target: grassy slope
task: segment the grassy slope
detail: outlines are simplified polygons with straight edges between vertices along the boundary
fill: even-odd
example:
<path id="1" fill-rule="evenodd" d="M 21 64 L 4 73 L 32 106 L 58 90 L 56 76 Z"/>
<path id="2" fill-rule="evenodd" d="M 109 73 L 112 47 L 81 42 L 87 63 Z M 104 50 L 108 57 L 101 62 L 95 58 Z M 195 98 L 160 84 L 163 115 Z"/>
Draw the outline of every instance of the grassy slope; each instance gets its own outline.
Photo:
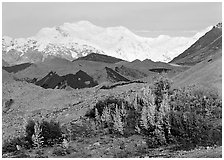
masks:
<path id="1" fill-rule="evenodd" d="M 13 74 L 11 73 L 6 72 L 8 71 L 2 70 L 2 81 L 5 82 L 9 82 L 13 81 Z"/>
<path id="2" fill-rule="evenodd" d="M 6 62 L 6 61 L 2 59 L 2 66 L 6 66 L 5 67 L 10 65 Z"/>
<path id="3" fill-rule="evenodd" d="M 215 88 L 219 93 L 220 95 L 222 92 L 222 61 L 221 50 L 220 52 L 211 58 L 209 58 L 202 62 L 194 66 L 182 73 L 178 75 L 173 78 L 174 84 L 175 87 L 179 87 L 188 85 L 193 84 L 199 84 L 204 86 L 205 87 Z"/>

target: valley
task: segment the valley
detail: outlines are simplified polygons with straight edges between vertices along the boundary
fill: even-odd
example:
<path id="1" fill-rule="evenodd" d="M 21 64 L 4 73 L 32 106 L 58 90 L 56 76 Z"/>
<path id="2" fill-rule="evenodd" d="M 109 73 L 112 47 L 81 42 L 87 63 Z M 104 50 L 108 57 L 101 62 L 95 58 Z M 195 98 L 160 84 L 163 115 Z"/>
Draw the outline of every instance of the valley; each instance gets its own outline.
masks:
<path id="1" fill-rule="evenodd" d="M 2 74 L 2 143 L 3 158 L 100 158 L 190 158 L 222 158 L 222 152 L 222 27 L 221 23 L 211 28 L 203 35 L 189 45 L 185 46 L 185 50 L 170 61 L 156 61 L 151 57 L 145 56 L 141 59 L 136 53 L 142 54 L 150 53 L 150 46 L 145 43 L 157 43 L 137 37 L 124 28 L 101 28 L 87 22 L 80 22 L 76 24 L 65 24 L 59 27 L 41 30 L 33 39 L 12 40 L 9 38 L 3 37 Z M 91 42 L 102 43 L 103 51 L 97 45 L 86 45 L 81 39 L 87 39 Z M 125 51 L 113 56 L 112 51 L 119 48 L 118 46 L 128 47 Z M 48 37 L 51 32 L 49 41 L 56 43 L 41 44 L 45 33 Z M 111 39 L 112 50 L 109 49 L 106 39 L 109 32 Z M 80 44 L 71 43 L 71 38 L 78 35 Z M 137 59 L 123 58 L 127 52 Z M 75 31 L 80 27 L 84 28 L 83 33 Z M 60 44 L 60 40 L 67 43 L 66 47 Z M 119 39 L 121 32 L 123 36 L 122 40 Z M 134 46 L 138 51 L 130 49 Z M 41 51 L 42 44 L 46 47 Z M 67 26 L 74 26 L 73 30 Z M 86 34 L 87 30 L 91 34 Z M 92 39 L 92 35 L 97 36 Z"/>

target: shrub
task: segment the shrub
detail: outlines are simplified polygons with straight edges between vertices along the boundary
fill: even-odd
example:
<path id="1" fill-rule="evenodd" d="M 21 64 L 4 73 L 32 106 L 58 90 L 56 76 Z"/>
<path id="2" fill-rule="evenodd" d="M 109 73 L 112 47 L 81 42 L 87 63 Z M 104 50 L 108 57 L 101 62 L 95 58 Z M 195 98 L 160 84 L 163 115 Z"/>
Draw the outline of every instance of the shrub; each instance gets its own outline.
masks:
<path id="1" fill-rule="evenodd" d="M 26 148 L 27 144 L 26 139 L 25 141 L 25 137 L 16 137 L 14 138 L 9 140 L 5 140 L 3 143 L 2 148 L 2 153 L 5 153 L 18 151 L 16 146 L 18 145 L 22 147 L 22 148 Z"/>
<path id="2" fill-rule="evenodd" d="M 42 128 L 40 123 L 38 122 L 36 122 L 34 126 L 34 132 L 32 136 L 32 139 L 34 147 L 38 148 L 42 147 L 42 146 L 44 142 L 44 140 L 42 139 L 44 139 L 43 135 L 42 131 L 43 133 L 43 128 Z"/>
<path id="3" fill-rule="evenodd" d="M 102 101 L 99 101 L 92 110 L 87 113 L 86 116 L 93 120 L 98 129 L 108 128 L 110 132 L 108 133 L 118 133 L 127 136 L 133 134 L 142 134 L 148 138 L 147 142 L 149 147 L 152 147 L 165 144 L 167 143 L 180 142 L 187 145 L 207 145 L 220 144 L 221 134 L 220 125 L 214 127 L 212 120 L 213 121 L 219 120 L 222 116 L 221 112 L 222 108 L 222 104 L 218 95 L 213 91 L 207 90 L 203 88 L 192 87 L 170 90 L 171 83 L 167 78 L 162 77 L 155 81 L 154 85 L 144 87 L 133 96 L 128 95 L 124 99 L 120 98 L 109 97 Z M 212 139 L 212 134 L 215 138 Z"/>
<path id="4" fill-rule="evenodd" d="M 29 121 L 25 121 L 25 126 L 24 124 L 25 132 L 26 136 L 25 134 L 26 139 L 30 145 L 31 146 L 33 146 L 33 142 L 32 137 L 35 132 L 35 129 L 34 128 L 35 124 L 34 120 L 27 120 Z"/>
<path id="5" fill-rule="evenodd" d="M 42 144 L 49 145 L 53 145 L 57 143 L 62 142 L 62 132 L 59 122 L 58 122 L 51 120 L 49 122 L 47 121 L 43 121 L 40 123 L 40 127 L 42 128 L 41 136 L 43 136 L 43 141 L 44 143 Z"/>
<path id="6" fill-rule="evenodd" d="M 152 89 L 148 86 L 140 90 L 136 95 L 131 97 L 127 96 L 126 98 L 122 99 L 111 97 L 109 97 L 102 101 L 99 101 L 93 109 L 86 114 L 86 116 L 95 121 L 96 126 L 98 126 L 98 129 L 107 128 L 113 133 L 118 133 L 127 136 L 134 134 L 143 134 L 149 136 L 156 136 L 158 140 L 162 143 L 162 141 L 165 143 L 169 137 L 170 131 L 169 118 L 168 114 L 170 110 L 169 105 L 169 94 L 168 96 L 169 85 L 168 81 L 163 82 L 161 79 Z M 161 102 L 158 104 L 156 104 L 156 100 L 158 100 L 158 92 L 162 93 L 160 98 Z"/>
<path id="7" fill-rule="evenodd" d="M 163 75 L 157 79 L 154 83 L 153 85 L 154 85 L 153 89 L 153 93 L 155 96 L 155 104 L 157 107 L 157 111 L 160 106 L 164 98 L 164 95 L 167 95 L 169 93 L 171 85 L 171 81 Z"/>
<path id="8" fill-rule="evenodd" d="M 62 141 L 62 131 L 59 122 L 56 122 L 52 120 L 48 122 L 49 121 L 41 120 L 42 121 L 27 120 L 24 126 L 25 130 L 25 135 L 20 137 L 13 138 L 4 142 L 3 145 L 3 153 L 17 151 L 17 149 L 16 145 L 18 145 L 22 148 L 28 149 L 33 147 L 38 148 L 40 148 L 44 146 L 51 146 L 57 143 L 63 142 Z"/>
<path id="9" fill-rule="evenodd" d="M 133 106 L 123 99 L 120 99 L 112 97 L 108 97 L 108 98 L 102 101 L 99 101 L 96 105 L 86 116 L 90 118 L 91 119 L 93 119 L 98 129 L 108 128 L 110 133 L 116 133 L 120 134 L 125 135 L 131 134 L 131 132 L 135 132 L 136 117 L 138 114 L 135 110 Z"/>
<path id="10" fill-rule="evenodd" d="M 116 104 L 115 106 L 115 112 L 116 113 L 112 114 L 114 125 L 115 126 L 113 126 L 115 130 L 122 134 L 124 134 L 124 130 L 123 132 L 124 128 L 124 122 L 122 122 L 123 114 L 121 112 L 121 108 L 120 110 Z"/>
<path id="11" fill-rule="evenodd" d="M 78 138 L 79 137 L 84 137 L 82 138 L 89 137 L 90 137 L 94 135 L 96 131 L 95 124 L 94 122 L 87 120 L 89 119 L 82 118 L 84 119 L 79 119 L 81 120 L 74 122 L 76 123 L 70 123 L 68 130 L 69 130 L 69 135 L 68 139 L 73 140 Z"/>
<path id="12" fill-rule="evenodd" d="M 164 77 L 160 77 L 159 79 L 155 81 L 154 85 L 150 88 L 149 86 L 144 88 L 143 89 L 143 94 L 140 95 L 142 103 L 141 104 L 143 107 L 141 111 L 141 118 L 140 122 L 142 129 L 146 130 L 149 137 L 154 137 L 156 141 L 156 143 L 160 144 L 164 144 L 170 141 L 172 138 L 170 131 L 169 115 L 170 111 L 170 107 L 169 103 L 170 99 L 170 86 L 171 82 L 166 78 Z"/>
<path id="13" fill-rule="evenodd" d="M 187 87 L 189 88 L 185 88 L 179 89 L 174 91 L 170 101 L 171 110 L 170 117 L 171 131 L 172 135 L 176 137 L 178 141 L 185 143 L 190 143 L 194 145 L 205 145 L 209 144 L 211 145 L 218 142 L 215 142 L 210 135 L 212 132 L 213 124 L 212 120 L 216 119 L 221 118 L 221 114 L 216 112 L 221 109 L 221 101 L 218 96 L 218 95 L 213 92 L 203 88 L 191 87 Z M 220 135 L 219 133 L 215 135 Z M 220 138 L 215 138 L 218 139 Z"/>

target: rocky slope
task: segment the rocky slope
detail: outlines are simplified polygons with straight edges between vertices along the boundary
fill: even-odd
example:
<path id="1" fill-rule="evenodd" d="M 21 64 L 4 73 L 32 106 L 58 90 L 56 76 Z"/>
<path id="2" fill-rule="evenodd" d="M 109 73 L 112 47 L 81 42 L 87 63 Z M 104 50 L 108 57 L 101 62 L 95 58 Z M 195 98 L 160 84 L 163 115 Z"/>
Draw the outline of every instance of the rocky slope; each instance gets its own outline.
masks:
<path id="1" fill-rule="evenodd" d="M 197 41 L 191 46 L 181 54 L 173 59 L 170 63 L 174 63 L 182 65 L 194 65 L 217 53 L 222 49 L 222 23 L 220 23 L 215 26 L 208 32 Z"/>
<path id="2" fill-rule="evenodd" d="M 48 88 L 57 89 L 64 89 L 68 87 L 70 87 L 74 89 L 87 88 L 96 86 L 97 84 L 93 79 L 92 77 L 91 77 L 87 74 L 81 70 L 74 75 L 75 74 L 69 74 L 62 76 L 57 75 L 55 72 L 51 72 L 45 76 L 45 77 L 40 80 L 34 83 L 37 85 L 42 87 L 46 89 Z"/>
<path id="3" fill-rule="evenodd" d="M 211 88 L 215 90 L 216 91 L 218 91 L 219 95 L 222 95 L 222 23 L 220 23 L 215 26 L 214 26 L 212 30 L 207 33 L 197 41 L 189 48 L 184 52 L 180 55 L 172 60 L 171 62 L 183 65 L 191 65 L 190 69 L 187 70 L 173 77 L 174 85 L 174 87 L 181 87 L 191 85 L 200 85 L 206 88 Z"/>

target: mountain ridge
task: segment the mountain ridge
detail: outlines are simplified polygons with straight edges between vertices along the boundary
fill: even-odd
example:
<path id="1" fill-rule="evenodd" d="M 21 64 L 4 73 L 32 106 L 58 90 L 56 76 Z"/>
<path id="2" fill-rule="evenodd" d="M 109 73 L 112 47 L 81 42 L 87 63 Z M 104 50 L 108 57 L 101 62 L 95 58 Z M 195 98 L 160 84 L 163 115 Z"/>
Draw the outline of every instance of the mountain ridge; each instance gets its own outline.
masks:
<path id="1" fill-rule="evenodd" d="M 212 56 L 217 53 L 222 49 L 222 23 L 219 23 L 215 26 L 208 32 L 197 41 L 193 44 L 181 54 L 176 57 L 171 61 L 168 63 L 175 63 L 181 65 L 194 65 L 206 59 L 207 57 Z"/>
<path id="2" fill-rule="evenodd" d="M 88 54 L 87 56 L 76 58 L 78 59 L 73 60 L 73 62 L 79 60 L 83 60 L 94 61 L 108 63 L 116 63 L 121 61 L 125 61 L 124 60 L 110 56 L 101 54 L 93 53 Z"/>
<path id="3" fill-rule="evenodd" d="M 180 37 L 160 36 L 156 38 L 147 38 L 136 35 L 128 29 L 122 26 L 105 28 L 96 26 L 87 21 L 80 21 L 82 22 L 70 23 L 64 23 L 63 25 L 50 28 L 43 28 L 33 37 L 13 39 L 6 36 L 2 37 L 3 58 L 7 63 L 16 64 L 27 62 L 33 63 L 43 61 L 49 56 L 52 55 L 68 59 L 69 60 L 73 60 L 77 58 L 85 56 L 91 53 L 96 53 L 103 54 L 130 61 L 137 59 L 143 60 L 147 58 L 151 59 L 154 61 L 167 61 L 183 51 L 210 29 L 209 27 L 190 38 L 184 37 Z"/>

